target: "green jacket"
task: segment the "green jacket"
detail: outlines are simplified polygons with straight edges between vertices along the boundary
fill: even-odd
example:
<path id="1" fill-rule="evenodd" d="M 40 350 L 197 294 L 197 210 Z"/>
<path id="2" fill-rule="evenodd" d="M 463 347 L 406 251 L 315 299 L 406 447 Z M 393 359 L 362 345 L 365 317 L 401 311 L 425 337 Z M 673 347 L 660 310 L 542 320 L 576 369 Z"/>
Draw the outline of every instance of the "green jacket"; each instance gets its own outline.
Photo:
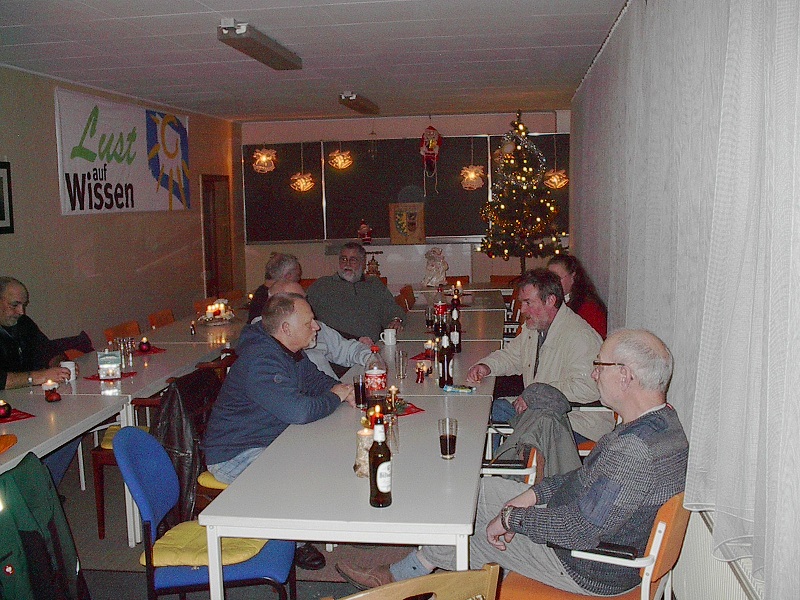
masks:
<path id="1" fill-rule="evenodd" d="M 73 538 L 49 471 L 33 453 L 28 453 L 16 467 L 0 475 L 0 570 L 0 600 L 39 600 L 47 598 L 86 600 L 90 598 L 80 567 Z"/>

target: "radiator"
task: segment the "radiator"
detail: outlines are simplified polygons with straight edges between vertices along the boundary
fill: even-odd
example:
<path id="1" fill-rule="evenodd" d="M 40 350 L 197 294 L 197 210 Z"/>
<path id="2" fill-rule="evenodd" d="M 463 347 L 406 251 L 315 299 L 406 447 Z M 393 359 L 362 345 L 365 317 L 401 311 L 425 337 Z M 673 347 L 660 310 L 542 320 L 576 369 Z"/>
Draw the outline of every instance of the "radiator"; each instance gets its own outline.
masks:
<path id="1" fill-rule="evenodd" d="M 749 559 L 729 563 L 717 560 L 711 554 L 712 537 L 710 528 L 711 516 L 693 512 L 690 519 L 682 552 L 673 573 L 673 590 L 676 600 L 761 600 L 762 587 L 752 581 Z"/>

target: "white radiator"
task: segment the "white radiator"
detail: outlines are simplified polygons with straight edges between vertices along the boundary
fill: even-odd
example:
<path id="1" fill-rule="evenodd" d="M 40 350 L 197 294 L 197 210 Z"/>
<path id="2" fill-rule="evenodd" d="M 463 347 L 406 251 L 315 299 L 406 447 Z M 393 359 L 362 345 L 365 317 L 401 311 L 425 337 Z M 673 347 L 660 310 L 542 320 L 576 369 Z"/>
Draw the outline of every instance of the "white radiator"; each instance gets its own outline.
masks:
<path id="1" fill-rule="evenodd" d="M 711 554 L 712 535 L 709 526 L 701 513 L 692 513 L 690 519 L 682 552 L 673 574 L 673 589 L 676 600 L 761 600 L 761 587 L 752 583 L 749 559 L 730 563 L 717 560 Z"/>

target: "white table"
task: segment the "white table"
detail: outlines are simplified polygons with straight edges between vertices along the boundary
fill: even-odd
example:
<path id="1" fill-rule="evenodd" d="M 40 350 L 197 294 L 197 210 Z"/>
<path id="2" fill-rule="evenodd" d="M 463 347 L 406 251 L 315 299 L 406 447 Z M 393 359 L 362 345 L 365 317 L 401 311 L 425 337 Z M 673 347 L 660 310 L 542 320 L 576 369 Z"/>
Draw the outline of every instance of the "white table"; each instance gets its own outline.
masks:
<path id="1" fill-rule="evenodd" d="M 290 426 L 276 441 L 200 514 L 199 523 L 207 527 L 211 599 L 220 600 L 224 597 L 221 576 L 220 537 L 237 537 L 338 542 L 451 545 L 456 547 L 457 569 L 468 569 L 468 540 L 472 532 L 479 486 L 479 475 L 491 402 L 491 395 L 416 397 L 414 402 L 426 411 L 400 418 L 400 453 L 393 459 L 391 507 L 379 509 L 369 506 L 369 479 L 356 477 L 353 468 L 361 412 L 344 404 L 332 415 L 314 423 Z M 445 416 L 458 418 L 459 427 L 456 457 L 449 461 L 440 458 L 437 420 Z"/>
<path id="2" fill-rule="evenodd" d="M 40 458 L 52 452 L 64 444 L 82 435 L 114 415 L 120 414 L 123 425 L 129 425 L 129 413 L 125 410 L 129 402 L 129 396 L 99 394 L 75 395 L 65 393 L 63 385 L 59 391 L 63 400 L 54 403 L 46 402 L 40 385 L 35 387 L 1 391 L 0 396 L 14 408 L 34 415 L 33 418 L 10 422 L 4 420 L 0 421 L 0 434 L 15 434 L 19 440 L 14 446 L 0 455 L 0 472 L 4 472 L 12 468 L 29 452 L 33 452 Z"/>
<path id="3" fill-rule="evenodd" d="M 462 327 L 462 339 L 466 341 L 485 340 L 503 342 L 504 312 L 493 310 L 487 311 L 463 311 L 459 314 Z M 397 333 L 398 341 L 418 341 L 423 342 L 433 338 L 435 334 L 428 332 L 425 322 L 425 313 L 418 311 L 410 311 L 404 319 L 403 331 Z"/>
<path id="4" fill-rule="evenodd" d="M 466 295 L 462 297 L 462 304 L 461 308 L 462 312 L 466 312 L 483 310 L 498 311 L 506 311 L 506 306 L 502 294 L 499 290 L 494 289 L 490 290 L 476 290 L 471 292 L 467 290 Z M 424 290 L 416 293 L 418 300 L 410 312 L 424 312 L 428 302 L 432 302 L 435 294 L 436 290 Z M 446 295 L 444 300 L 451 301 L 452 296 Z"/>
<path id="5" fill-rule="evenodd" d="M 190 330 L 191 319 L 184 319 L 150 331 L 145 334 L 149 341 L 157 346 L 165 344 L 204 344 L 211 348 L 221 348 L 227 343 L 232 343 L 236 341 L 246 323 L 247 311 L 242 309 L 235 312 L 236 316 L 229 322 L 222 325 L 207 325 L 195 319 L 195 325 L 196 335 L 191 335 Z"/>

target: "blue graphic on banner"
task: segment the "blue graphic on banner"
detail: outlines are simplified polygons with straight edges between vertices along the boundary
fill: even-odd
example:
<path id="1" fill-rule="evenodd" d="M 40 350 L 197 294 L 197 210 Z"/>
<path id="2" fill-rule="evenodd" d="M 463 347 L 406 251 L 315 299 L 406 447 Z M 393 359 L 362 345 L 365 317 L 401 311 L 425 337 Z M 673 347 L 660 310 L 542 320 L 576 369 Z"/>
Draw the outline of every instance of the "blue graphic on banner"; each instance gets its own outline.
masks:
<path id="1" fill-rule="evenodd" d="M 146 136 L 148 163 L 148 167 L 158 186 L 166 190 L 169 195 L 169 208 L 171 211 L 174 197 L 188 209 L 190 205 L 189 172 L 189 155 L 188 132 L 183 123 L 174 115 L 152 110 L 146 110 Z"/>

